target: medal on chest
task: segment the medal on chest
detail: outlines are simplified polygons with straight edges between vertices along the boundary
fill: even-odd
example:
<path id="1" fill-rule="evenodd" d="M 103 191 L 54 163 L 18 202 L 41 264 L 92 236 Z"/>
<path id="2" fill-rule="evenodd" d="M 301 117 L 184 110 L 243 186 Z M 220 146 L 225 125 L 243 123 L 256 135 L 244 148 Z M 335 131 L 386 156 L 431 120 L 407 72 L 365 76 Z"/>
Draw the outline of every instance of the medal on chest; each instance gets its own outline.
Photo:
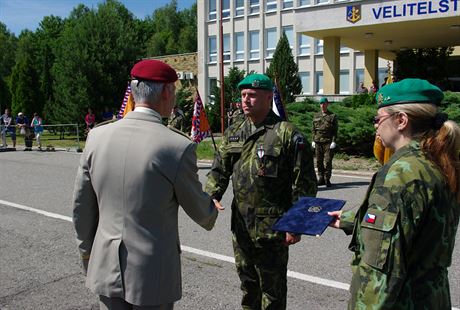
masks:
<path id="1" fill-rule="evenodd" d="M 265 175 L 265 171 L 264 158 L 265 153 L 263 145 L 260 145 L 257 149 L 257 155 L 259 159 L 259 161 L 258 176 L 263 176 Z"/>

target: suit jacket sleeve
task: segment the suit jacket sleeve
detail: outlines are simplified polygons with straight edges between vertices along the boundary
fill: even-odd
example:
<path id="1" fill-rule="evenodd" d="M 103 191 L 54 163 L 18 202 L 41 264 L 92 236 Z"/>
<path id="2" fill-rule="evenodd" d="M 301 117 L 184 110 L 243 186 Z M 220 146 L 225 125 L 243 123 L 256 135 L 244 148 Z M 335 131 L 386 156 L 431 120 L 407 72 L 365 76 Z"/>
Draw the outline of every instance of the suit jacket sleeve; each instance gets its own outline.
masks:
<path id="1" fill-rule="evenodd" d="M 86 154 L 86 151 L 82 156 L 75 183 L 73 199 L 73 222 L 76 233 L 78 247 L 83 259 L 88 259 L 90 255 L 93 242 L 98 224 L 99 214 L 97 198 L 91 182 Z"/>
<path id="2" fill-rule="evenodd" d="M 190 144 L 187 148 L 182 157 L 176 178 L 175 179 L 175 193 L 179 203 L 187 214 L 198 224 L 207 230 L 211 230 L 217 218 L 217 212 L 211 199 L 202 189 L 202 185 L 198 178 L 198 173 L 196 153 L 196 144 Z"/>

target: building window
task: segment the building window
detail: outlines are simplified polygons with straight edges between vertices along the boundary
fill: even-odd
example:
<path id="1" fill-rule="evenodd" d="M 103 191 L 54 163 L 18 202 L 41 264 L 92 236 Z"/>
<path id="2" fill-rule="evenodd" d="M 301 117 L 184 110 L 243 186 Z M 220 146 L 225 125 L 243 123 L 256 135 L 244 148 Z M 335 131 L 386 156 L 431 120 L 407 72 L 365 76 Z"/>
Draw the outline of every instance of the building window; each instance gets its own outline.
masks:
<path id="1" fill-rule="evenodd" d="M 216 10 L 216 0 L 208 0 L 208 10 L 209 8 L 208 19 L 211 20 L 216 20 L 217 15 Z"/>
<path id="2" fill-rule="evenodd" d="M 250 14 L 255 14 L 259 13 L 260 9 L 260 5 L 259 0 L 250 0 Z"/>
<path id="3" fill-rule="evenodd" d="M 315 83 L 316 87 L 315 90 L 316 94 L 323 94 L 323 72 L 321 71 L 316 71 L 315 74 Z"/>
<path id="4" fill-rule="evenodd" d="M 294 0 L 283 0 L 283 9 L 285 9 L 292 8 L 293 6 L 293 4 Z"/>
<path id="5" fill-rule="evenodd" d="M 214 104 L 215 103 L 215 99 L 214 95 L 210 95 L 217 86 L 217 79 L 215 78 L 209 78 L 208 82 L 209 88 L 209 102 L 210 104 Z"/>
<path id="6" fill-rule="evenodd" d="M 349 53 L 350 49 L 349 51 L 349 48 L 343 45 L 341 45 L 340 48 L 340 53 Z"/>
<path id="7" fill-rule="evenodd" d="M 235 16 L 240 16 L 244 15 L 244 0 L 235 0 Z"/>
<path id="8" fill-rule="evenodd" d="M 234 36 L 234 42 L 235 50 L 234 59 L 237 60 L 243 60 L 244 58 L 244 32 L 236 32 Z"/>
<path id="9" fill-rule="evenodd" d="M 317 0 L 317 4 L 329 3 L 329 0 Z"/>
<path id="10" fill-rule="evenodd" d="M 285 26 L 287 27 L 283 27 L 283 32 L 285 33 L 288 40 L 289 44 L 291 48 L 292 49 L 293 49 L 294 41 L 294 34 L 293 27 L 291 26 Z"/>
<path id="11" fill-rule="evenodd" d="M 274 0 L 267 0 L 266 5 L 266 12 L 270 12 L 278 10 L 277 9 L 277 0 L 273 1 Z"/>
<path id="12" fill-rule="evenodd" d="M 278 40 L 277 33 L 277 29 L 275 28 L 268 28 L 270 29 L 266 29 L 266 57 L 269 58 L 273 57 L 273 55 L 276 49 L 276 45 Z"/>
<path id="13" fill-rule="evenodd" d="M 259 31 L 257 30 L 255 31 L 251 31 L 249 34 L 249 45 L 250 53 L 249 57 L 251 60 L 255 59 L 259 59 Z"/>
<path id="14" fill-rule="evenodd" d="M 339 82 L 340 94 L 349 94 L 349 80 L 350 82 L 349 75 L 349 70 L 340 70 L 340 78 Z"/>
<path id="15" fill-rule="evenodd" d="M 310 82 L 310 73 L 308 72 L 299 72 L 299 76 L 301 80 L 302 86 L 302 94 L 309 94 L 311 93 Z"/>
<path id="16" fill-rule="evenodd" d="M 355 85 L 356 91 L 359 90 L 359 86 L 361 82 L 364 82 L 364 69 L 356 69 L 355 72 Z"/>
<path id="17" fill-rule="evenodd" d="M 315 40 L 316 44 L 315 49 L 315 53 L 318 54 L 323 54 L 323 40 Z"/>
<path id="18" fill-rule="evenodd" d="M 310 55 L 310 47 L 311 37 L 301 34 L 299 34 L 298 39 L 299 45 L 299 49 L 298 51 L 299 55 Z"/>
<path id="19" fill-rule="evenodd" d="M 229 18 L 230 16 L 230 0 L 222 0 L 222 18 Z"/>
<path id="20" fill-rule="evenodd" d="M 213 63 L 217 62 L 217 41 L 216 36 L 210 36 L 209 39 L 209 62 L 212 63 Z"/>
<path id="21" fill-rule="evenodd" d="M 230 42 L 230 34 L 224 34 L 223 37 L 223 60 L 226 61 L 230 61 L 231 57 Z"/>
<path id="22" fill-rule="evenodd" d="M 299 7 L 303 6 L 307 6 L 311 5 L 311 0 L 300 0 L 298 1 L 298 5 Z"/>

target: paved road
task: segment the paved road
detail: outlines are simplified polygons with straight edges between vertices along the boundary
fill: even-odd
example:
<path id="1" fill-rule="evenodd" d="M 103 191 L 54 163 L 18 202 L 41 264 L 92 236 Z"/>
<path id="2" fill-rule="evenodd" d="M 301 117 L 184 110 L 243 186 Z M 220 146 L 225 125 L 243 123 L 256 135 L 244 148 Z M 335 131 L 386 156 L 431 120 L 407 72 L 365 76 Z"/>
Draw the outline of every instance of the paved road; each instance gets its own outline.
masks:
<path id="1" fill-rule="evenodd" d="M 0 309 L 98 309 L 96 297 L 84 287 L 84 278 L 81 272 L 71 222 L 71 200 L 74 178 L 79 159 L 79 154 L 67 153 L 9 152 L 0 154 Z M 183 248 L 182 262 L 183 284 L 183 299 L 176 304 L 176 309 L 238 309 L 240 297 L 239 283 L 232 260 L 232 252 L 229 228 L 230 210 L 226 210 L 219 215 L 214 231 L 206 232 L 180 212 L 180 231 Z M 349 265 L 351 254 L 347 249 L 349 238 L 340 231 L 329 229 L 320 237 L 303 237 L 302 242 L 292 247 L 290 253 L 288 288 L 288 309 L 345 309 L 348 296 L 346 289 L 351 277 Z M 369 181 L 368 177 L 333 175 L 334 189 L 320 188 L 318 196 L 348 200 L 345 209 L 357 207 L 365 193 Z M 460 246 L 456 246 L 453 265 L 449 270 L 454 307 L 460 308 Z M 205 182 L 206 165 L 200 165 L 200 179 Z M 224 205 L 230 206 L 229 189 L 223 199 Z M 34 208 L 31 212 L 18 208 Z M 49 212 L 44 215 L 36 212 Z M 458 233 L 457 244 L 460 238 Z"/>

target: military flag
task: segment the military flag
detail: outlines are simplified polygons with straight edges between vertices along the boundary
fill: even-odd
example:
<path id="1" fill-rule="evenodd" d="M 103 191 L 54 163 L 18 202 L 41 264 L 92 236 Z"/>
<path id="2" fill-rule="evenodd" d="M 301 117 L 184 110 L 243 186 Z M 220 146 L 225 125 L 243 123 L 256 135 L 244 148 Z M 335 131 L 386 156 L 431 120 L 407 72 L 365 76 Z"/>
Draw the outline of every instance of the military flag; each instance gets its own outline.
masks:
<path id="1" fill-rule="evenodd" d="M 126 90 L 122 103 L 121 107 L 117 116 L 117 119 L 121 119 L 122 118 L 129 112 L 134 110 L 134 101 L 131 91 L 130 83 L 129 82 Z"/>
<path id="2" fill-rule="evenodd" d="M 192 120 L 191 139 L 196 143 L 198 143 L 208 136 L 211 135 L 211 131 L 208 119 L 207 118 L 201 98 L 199 93 L 197 89 L 194 106 L 193 116 Z"/>
<path id="3" fill-rule="evenodd" d="M 286 120 L 287 120 L 287 116 L 285 112 L 284 107 L 282 103 L 281 96 L 277 87 L 276 84 L 273 87 L 273 98 L 272 109 L 276 115 L 277 114 L 283 121 Z"/>

